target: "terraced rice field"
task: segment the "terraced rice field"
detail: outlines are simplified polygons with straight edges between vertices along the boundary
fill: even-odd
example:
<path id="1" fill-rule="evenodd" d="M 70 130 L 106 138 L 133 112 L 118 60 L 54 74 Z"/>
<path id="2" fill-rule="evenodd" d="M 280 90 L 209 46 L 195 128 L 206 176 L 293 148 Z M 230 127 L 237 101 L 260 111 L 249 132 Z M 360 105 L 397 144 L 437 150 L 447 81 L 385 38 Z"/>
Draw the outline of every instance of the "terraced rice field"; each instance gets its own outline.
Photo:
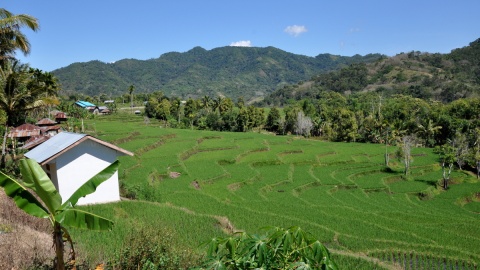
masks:
<path id="1" fill-rule="evenodd" d="M 155 212 L 167 207 L 169 212 L 178 212 L 183 218 L 170 222 L 168 216 L 161 217 L 161 224 L 169 224 L 185 237 L 200 242 L 220 233 L 218 217 L 228 220 L 229 230 L 243 230 L 254 233 L 264 226 L 288 226 L 297 225 L 310 232 L 328 246 L 342 269 L 373 269 L 425 269 L 449 267 L 457 269 L 472 269 L 480 263 L 480 182 L 467 172 L 457 171 L 453 172 L 453 183 L 448 191 L 439 190 L 436 185 L 441 178 L 441 170 L 431 149 L 415 148 L 413 166 L 409 181 L 402 178 L 402 164 L 392 157 L 396 147 L 390 146 L 387 151 L 392 154 L 390 170 L 385 170 L 383 162 L 384 146 L 375 144 L 333 143 L 305 139 L 293 136 L 279 136 L 255 133 L 227 133 L 159 128 L 158 124 L 145 125 L 141 119 L 126 120 L 115 116 L 94 119 L 96 136 L 135 153 L 135 157 L 121 157 L 120 181 L 126 190 L 135 191 L 136 199 L 155 203 L 142 206 L 144 212 L 150 207 L 157 207 Z M 179 177 L 171 178 L 171 172 Z"/>

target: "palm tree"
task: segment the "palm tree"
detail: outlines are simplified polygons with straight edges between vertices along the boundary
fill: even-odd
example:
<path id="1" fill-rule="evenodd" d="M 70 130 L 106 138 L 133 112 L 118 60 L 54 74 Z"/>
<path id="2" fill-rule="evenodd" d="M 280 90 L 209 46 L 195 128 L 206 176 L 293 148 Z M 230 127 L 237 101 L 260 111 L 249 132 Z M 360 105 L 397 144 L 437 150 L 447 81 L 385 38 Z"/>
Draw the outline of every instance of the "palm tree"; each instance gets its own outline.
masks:
<path id="1" fill-rule="evenodd" d="M 210 97 L 206 95 L 201 99 L 201 105 L 203 109 L 205 109 L 208 113 L 210 110 L 210 109 L 212 101 Z"/>
<path id="2" fill-rule="evenodd" d="M 130 85 L 128 90 L 129 92 L 131 104 L 131 109 L 133 112 L 133 91 L 135 90 L 135 86 L 134 85 Z"/>
<path id="3" fill-rule="evenodd" d="M 440 129 L 442 129 L 442 126 L 437 126 L 433 123 L 432 119 L 428 119 L 428 121 L 425 125 L 419 124 L 418 127 L 418 133 L 423 137 L 425 141 L 425 145 L 428 147 L 435 145 L 435 135 L 440 132 Z"/>
<path id="4" fill-rule="evenodd" d="M 26 36 L 19 30 L 23 27 L 27 27 L 33 31 L 37 31 L 39 28 L 38 20 L 32 16 L 23 14 L 15 15 L 5 9 L 0 8 L 0 67 L 3 66 L 6 60 L 14 58 L 15 52 L 18 49 L 26 55 L 28 55 L 30 51 L 30 44 Z"/>
<path id="5" fill-rule="evenodd" d="M 14 180 L 0 171 L 0 185 L 8 196 L 12 198 L 17 206 L 24 211 L 29 214 L 36 217 L 49 219 L 53 230 L 53 239 L 56 255 L 56 269 L 62 270 L 65 269 L 64 257 L 65 241 L 69 243 L 72 249 L 72 262 L 74 262 L 75 256 L 72 239 L 65 226 L 94 230 L 111 230 L 113 226 L 113 222 L 107 219 L 85 211 L 74 208 L 79 199 L 93 193 L 99 185 L 110 178 L 118 169 L 118 160 L 90 179 L 72 194 L 71 197 L 62 204 L 62 199 L 51 180 L 36 161 L 31 159 L 22 159 L 20 162 L 20 170 L 23 178 L 23 182 Z"/>
<path id="6" fill-rule="evenodd" d="M 38 108 L 44 107 L 56 103 L 57 87 L 56 79 L 49 73 L 44 73 L 39 70 L 30 69 L 28 65 L 22 64 L 17 59 L 7 59 L 4 64 L 0 69 L 0 110 L 5 111 L 5 128 L 2 145 L 1 160 L 0 168 L 5 168 L 6 164 L 6 139 L 9 126 L 15 126 L 24 122 L 28 112 Z"/>
<path id="7" fill-rule="evenodd" d="M 49 73 L 44 73 L 37 69 L 31 69 L 27 64 L 22 64 L 16 59 L 5 61 L 5 65 L 0 70 L 0 108 L 6 113 L 6 126 L 14 126 L 20 123 L 25 119 L 27 111 L 37 108 L 46 106 L 49 100 L 56 98 L 57 92 L 57 83 L 55 78 Z"/>

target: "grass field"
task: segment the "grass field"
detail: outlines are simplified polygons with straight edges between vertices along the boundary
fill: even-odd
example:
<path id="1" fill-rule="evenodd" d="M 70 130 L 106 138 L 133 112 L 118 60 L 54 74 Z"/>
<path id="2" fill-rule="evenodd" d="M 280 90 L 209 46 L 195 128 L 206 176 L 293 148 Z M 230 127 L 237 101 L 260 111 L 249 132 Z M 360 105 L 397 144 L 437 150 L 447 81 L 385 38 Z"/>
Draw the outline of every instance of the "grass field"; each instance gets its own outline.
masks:
<path id="1" fill-rule="evenodd" d="M 310 232 L 329 248 L 341 269 L 394 269 L 441 268 L 472 269 L 480 263 L 480 182 L 467 172 L 455 171 L 452 175 L 452 186 L 447 192 L 436 187 L 441 177 L 441 170 L 431 149 L 416 148 L 412 151 L 414 158 L 411 176 L 406 180 L 401 177 L 403 169 L 397 160 L 391 159 L 391 170 L 385 170 L 383 163 L 384 146 L 374 144 L 334 143 L 303 139 L 295 136 L 277 136 L 255 133 L 235 133 L 166 129 L 153 122 L 146 126 L 141 116 L 119 114 L 97 118 L 86 123 L 92 134 L 135 153 L 135 157 L 121 157 L 120 182 L 137 199 L 109 205 L 89 206 L 90 210 L 109 217 L 118 223 L 111 233 L 74 232 L 74 239 L 87 250 L 103 243 L 110 243 L 101 253 L 106 256 L 121 245 L 122 235 L 140 223 L 173 231 L 178 244 L 199 253 L 201 243 L 213 237 L 236 230 L 243 230 L 253 233 L 265 226 L 288 226 L 297 225 Z M 169 177 L 172 172 L 180 173 L 178 178 Z M 391 145 L 388 150 L 393 155 L 396 149 Z"/>

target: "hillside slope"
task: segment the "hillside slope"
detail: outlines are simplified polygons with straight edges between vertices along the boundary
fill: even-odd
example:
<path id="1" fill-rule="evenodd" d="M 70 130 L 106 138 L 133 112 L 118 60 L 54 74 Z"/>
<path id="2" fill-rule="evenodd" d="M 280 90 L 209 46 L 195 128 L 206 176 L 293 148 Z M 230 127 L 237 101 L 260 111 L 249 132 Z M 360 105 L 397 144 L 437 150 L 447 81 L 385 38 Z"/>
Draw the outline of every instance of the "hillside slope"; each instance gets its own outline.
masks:
<path id="1" fill-rule="evenodd" d="M 84 63 L 75 63 L 52 72 L 58 77 L 65 94 L 80 93 L 93 96 L 103 93 L 109 95 L 118 95 L 126 93 L 129 85 L 135 85 L 135 93 L 147 93 L 160 90 L 169 96 L 187 97 L 216 96 L 222 95 L 234 98 L 243 96 L 246 100 L 268 94 L 282 86 L 309 79 L 318 74 L 338 69 L 353 63 L 370 62 L 383 57 L 378 54 L 362 56 L 357 55 L 349 57 L 326 54 L 321 54 L 316 57 L 311 57 L 289 53 L 273 47 L 260 48 L 256 47 L 232 47 L 228 46 L 207 50 L 200 47 L 196 47 L 184 53 L 174 52 L 163 54 L 159 58 L 146 60 L 125 59 L 110 64 L 97 61 L 92 61 Z"/>
<path id="2" fill-rule="evenodd" d="M 329 73 L 320 74 L 308 81 L 298 84 L 285 86 L 279 89 L 266 98 L 262 103 L 281 105 L 287 103 L 289 99 L 299 100 L 306 97 L 318 98 L 321 91 L 333 91 L 344 94 L 351 94 L 374 91 L 386 96 L 397 94 L 402 94 L 425 99 L 432 99 L 447 102 L 462 98 L 475 97 L 480 97 L 480 38 L 465 47 L 453 50 L 448 54 L 433 54 L 416 51 L 401 53 L 393 57 L 383 58 L 371 63 L 352 64 L 340 70 Z"/>

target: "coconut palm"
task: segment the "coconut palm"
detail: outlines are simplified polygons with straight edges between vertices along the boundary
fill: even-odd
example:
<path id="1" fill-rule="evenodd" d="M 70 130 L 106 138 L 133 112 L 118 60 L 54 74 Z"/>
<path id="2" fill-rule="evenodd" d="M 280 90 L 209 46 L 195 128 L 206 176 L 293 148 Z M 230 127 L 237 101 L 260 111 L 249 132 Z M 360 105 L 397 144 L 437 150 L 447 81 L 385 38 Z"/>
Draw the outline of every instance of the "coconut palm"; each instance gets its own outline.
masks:
<path id="1" fill-rule="evenodd" d="M 36 217 L 49 219 L 53 230 L 53 239 L 56 255 L 56 269 L 65 269 L 64 257 L 65 241 L 71 244 L 72 252 L 72 262 L 74 262 L 75 255 L 71 238 L 65 226 L 96 230 L 110 230 L 113 226 L 113 222 L 105 218 L 74 208 L 79 199 L 93 193 L 99 185 L 110 178 L 118 169 L 118 160 L 90 179 L 78 189 L 62 205 L 62 198 L 55 187 L 53 183 L 37 162 L 31 159 L 22 159 L 20 162 L 20 170 L 23 178 L 23 182 L 18 181 L 0 172 L 0 185 L 8 196 L 12 198 L 17 206 L 24 211 L 29 214 Z"/>
<path id="2" fill-rule="evenodd" d="M 37 69 L 31 69 L 27 64 L 21 64 L 17 59 L 9 59 L 4 62 L 4 66 L 0 68 L 0 110 L 5 111 L 5 123 L 6 127 L 4 133 L 2 145 L 1 161 L 0 168 L 6 168 L 6 158 L 7 154 L 6 139 L 9 126 L 15 126 L 24 123 L 28 113 L 33 110 L 48 106 L 52 104 L 56 104 L 57 86 L 56 80 L 49 72 L 45 73 Z"/>
<path id="3" fill-rule="evenodd" d="M 200 104 L 202 108 L 206 110 L 208 113 L 210 110 L 210 108 L 212 104 L 212 101 L 210 97 L 206 95 L 205 96 L 201 98 Z"/>
<path id="4" fill-rule="evenodd" d="M 5 61 L 12 58 L 15 54 L 15 50 L 19 49 L 22 52 L 26 55 L 30 53 L 30 44 L 26 36 L 19 30 L 23 27 L 26 27 L 36 32 L 39 28 L 38 20 L 32 16 L 23 14 L 15 15 L 5 9 L 0 8 L 0 67 L 4 65 Z"/>
<path id="5" fill-rule="evenodd" d="M 31 69 L 27 64 L 22 64 L 16 59 L 6 61 L 4 66 L 0 70 L 0 108 L 6 113 L 6 126 L 14 126 L 23 122 L 26 117 L 26 113 L 30 110 L 48 105 L 48 101 L 56 98 L 57 92 L 57 81 L 49 72 L 45 73 L 37 69 Z"/>
<path id="6" fill-rule="evenodd" d="M 134 85 L 130 85 L 128 89 L 128 90 L 130 97 L 130 101 L 131 105 L 130 105 L 132 113 L 133 111 L 133 93 L 135 89 L 135 86 Z"/>

